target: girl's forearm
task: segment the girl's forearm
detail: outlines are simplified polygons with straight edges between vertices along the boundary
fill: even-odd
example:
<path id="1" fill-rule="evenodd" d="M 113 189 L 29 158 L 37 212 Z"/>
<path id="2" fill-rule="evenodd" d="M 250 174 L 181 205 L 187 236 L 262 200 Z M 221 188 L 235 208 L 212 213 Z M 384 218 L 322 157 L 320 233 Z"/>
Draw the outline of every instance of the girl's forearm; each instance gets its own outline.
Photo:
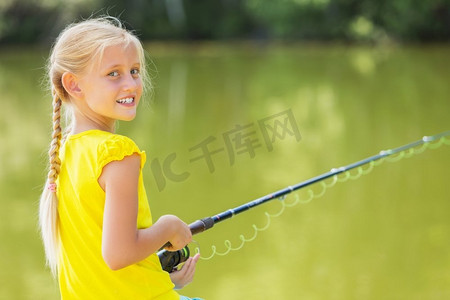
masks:
<path id="1" fill-rule="evenodd" d="M 129 239 L 127 242 L 123 241 L 118 245 L 111 245 L 103 248 L 103 256 L 106 262 L 111 269 L 116 270 L 123 268 L 136 263 L 144 259 L 157 251 L 169 241 L 172 245 L 172 250 L 180 249 L 190 242 L 191 238 L 190 230 L 186 224 L 178 218 L 170 215 L 167 215 L 160 218 L 155 224 L 150 227 L 136 230 L 134 239 Z"/>

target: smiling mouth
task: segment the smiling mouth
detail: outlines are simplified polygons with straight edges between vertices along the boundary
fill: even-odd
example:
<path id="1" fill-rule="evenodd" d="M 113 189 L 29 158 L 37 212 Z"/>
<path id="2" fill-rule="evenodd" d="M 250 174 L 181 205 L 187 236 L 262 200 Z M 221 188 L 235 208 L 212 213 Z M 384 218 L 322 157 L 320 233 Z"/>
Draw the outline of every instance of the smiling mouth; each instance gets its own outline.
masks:
<path id="1" fill-rule="evenodd" d="M 116 102 L 122 104 L 130 104 L 134 102 L 134 98 L 132 97 L 128 97 L 130 98 L 125 98 L 117 100 Z"/>

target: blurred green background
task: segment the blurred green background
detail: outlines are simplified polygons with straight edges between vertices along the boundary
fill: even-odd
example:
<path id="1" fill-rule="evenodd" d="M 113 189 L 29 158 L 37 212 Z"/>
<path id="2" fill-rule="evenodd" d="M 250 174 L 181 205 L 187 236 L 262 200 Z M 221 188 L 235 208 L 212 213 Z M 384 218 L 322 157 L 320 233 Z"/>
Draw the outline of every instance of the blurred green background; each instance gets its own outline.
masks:
<path id="1" fill-rule="evenodd" d="M 150 58 L 155 92 L 142 103 L 136 121 L 119 124 L 118 132 L 132 137 L 148 155 L 144 175 L 154 219 L 170 212 L 189 222 L 223 211 L 287 186 L 388 149 L 449 129 L 450 61 L 448 1 L 200 1 L 49 1 L 3 1 L 0 5 L 0 87 L 3 93 L 0 122 L 0 299 L 59 299 L 58 288 L 46 267 L 37 227 L 38 199 L 46 172 L 46 152 L 50 140 L 51 98 L 42 83 L 50 43 L 64 25 L 73 20 L 99 11 L 121 16 L 143 39 Z M 395 163 L 386 162 L 359 179 L 337 184 L 318 199 L 286 209 L 280 217 L 272 219 L 269 227 L 240 250 L 199 262 L 194 282 L 180 293 L 212 300 L 231 299 L 450 299 L 450 251 L 449 186 L 450 147 L 443 146 Z M 213 246 L 223 253 L 227 239 L 237 248 L 241 234 L 251 238 L 253 224 L 262 228 L 267 222 L 266 212 L 277 213 L 282 205 L 275 201 L 219 224 L 213 229 L 195 237 L 191 250 L 199 246 L 203 257 L 211 256 Z M 279 135 L 268 149 L 260 123 L 278 120 Z M 286 113 L 291 117 L 289 125 L 298 127 L 300 139 L 281 129 Z M 208 165 L 198 147 L 207 143 L 210 150 L 217 150 Z M 253 152 L 237 146 L 235 133 L 240 133 L 253 147 Z M 296 195 L 290 195 L 285 201 L 292 204 Z M 305 191 L 297 193 L 303 199 Z"/>
<path id="2" fill-rule="evenodd" d="M 376 42 L 394 40 L 399 41 L 447 41 L 450 36 L 450 0 L 397 0 L 393 1 L 385 0 L 221 0 L 115 0 L 3 0 L 0 5 L 0 41 L 7 43 L 47 42 L 53 38 L 67 22 L 72 22 L 75 18 L 86 17 L 94 13 L 107 13 L 120 16 L 145 39 L 184 40 L 215 39 L 273 39 L 337 41 L 357 41 Z"/>

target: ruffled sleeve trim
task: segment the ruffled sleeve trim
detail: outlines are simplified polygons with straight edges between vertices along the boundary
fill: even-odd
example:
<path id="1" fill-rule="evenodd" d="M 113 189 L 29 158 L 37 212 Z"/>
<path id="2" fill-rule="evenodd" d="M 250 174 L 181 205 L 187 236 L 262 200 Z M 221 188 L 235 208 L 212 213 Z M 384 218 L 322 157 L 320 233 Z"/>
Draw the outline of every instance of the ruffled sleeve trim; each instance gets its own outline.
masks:
<path id="1" fill-rule="evenodd" d="M 140 150 L 138 146 L 130 138 L 120 135 L 113 134 L 109 137 L 103 142 L 99 145 L 98 150 L 98 163 L 97 178 L 101 175 L 103 168 L 109 163 L 113 161 L 119 161 L 124 159 L 125 157 L 130 156 L 136 153 L 141 156 L 141 161 L 140 166 L 142 170 L 146 160 L 146 156 L 145 152 Z"/>

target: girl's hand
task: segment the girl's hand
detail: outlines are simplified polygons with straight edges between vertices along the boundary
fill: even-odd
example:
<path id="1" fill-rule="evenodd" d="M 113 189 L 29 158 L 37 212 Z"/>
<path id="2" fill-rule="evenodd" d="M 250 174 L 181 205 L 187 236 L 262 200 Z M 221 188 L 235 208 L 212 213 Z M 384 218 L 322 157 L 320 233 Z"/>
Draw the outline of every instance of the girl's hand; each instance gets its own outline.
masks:
<path id="1" fill-rule="evenodd" d="M 166 229 L 168 234 L 167 238 L 167 242 L 171 245 L 165 248 L 170 251 L 176 251 L 183 248 L 192 241 L 192 234 L 189 226 L 176 216 L 170 215 L 164 215 L 158 219 L 158 221 L 154 225 L 162 226 Z"/>
<path id="2" fill-rule="evenodd" d="M 190 257 L 184 264 L 180 270 L 170 273 L 170 277 L 172 281 L 175 285 L 175 289 L 180 289 L 182 288 L 191 282 L 192 282 L 195 272 L 196 264 L 199 259 L 200 255 L 198 252 L 194 257 Z"/>

